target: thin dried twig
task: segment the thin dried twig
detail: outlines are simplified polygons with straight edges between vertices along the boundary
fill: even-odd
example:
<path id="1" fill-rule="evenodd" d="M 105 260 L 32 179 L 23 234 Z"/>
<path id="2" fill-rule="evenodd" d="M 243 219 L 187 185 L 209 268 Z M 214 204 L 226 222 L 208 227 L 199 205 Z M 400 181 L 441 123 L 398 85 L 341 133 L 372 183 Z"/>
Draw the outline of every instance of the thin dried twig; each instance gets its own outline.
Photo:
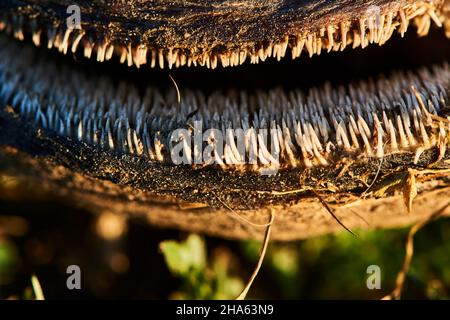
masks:
<path id="1" fill-rule="evenodd" d="M 436 219 L 450 206 L 450 202 L 425 219 L 418 222 L 414 225 L 410 229 L 408 234 L 405 248 L 406 252 L 404 260 L 402 269 L 397 276 L 395 289 L 389 294 L 382 298 L 382 300 L 389 300 L 393 299 L 397 300 L 401 298 L 401 294 L 405 283 L 406 276 L 409 271 L 413 256 L 414 252 L 414 235 L 421 229 L 429 223 Z"/>
<path id="2" fill-rule="evenodd" d="M 177 94 L 177 100 L 179 104 L 181 101 L 181 94 L 178 86 L 176 82 L 173 77 L 169 74 L 169 77 L 174 84 Z"/>
<path id="3" fill-rule="evenodd" d="M 364 197 L 367 193 L 373 186 L 377 180 L 379 175 L 381 171 L 381 168 L 384 160 L 384 156 L 383 159 L 382 157 L 378 166 L 376 174 L 373 180 L 369 186 L 367 188 L 360 196 L 360 198 Z"/>
<path id="4" fill-rule="evenodd" d="M 265 224 L 257 224 L 245 218 L 240 215 L 234 210 L 224 201 L 218 196 L 214 193 L 212 193 L 221 204 L 232 213 L 231 217 L 235 217 L 242 221 L 243 222 L 250 225 L 254 227 L 261 228 L 265 228 L 269 226 L 270 226 L 270 222 Z"/>
<path id="5" fill-rule="evenodd" d="M 284 195 L 303 192 L 308 191 L 312 191 L 315 196 L 320 202 L 331 216 L 338 222 L 338 224 L 342 226 L 346 231 L 350 232 L 353 236 L 357 237 L 357 235 L 342 223 L 339 219 L 334 213 L 333 211 L 323 198 L 317 193 L 317 191 L 312 188 L 308 187 L 307 187 L 303 189 L 298 189 L 286 191 L 269 191 L 271 192 L 265 191 L 256 191 L 259 193 L 269 193 L 273 195 Z"/>
<path id="6" fill-rule="evenodd" d="M 45 300 L 45 296 L 44 296 L 42 288 L 38 279 L 36 275 L 32 275 L 31 280 L 31 282 L 33 290 L 35 297 L 36 300 Z"/>
<path id="7" fill-rule="evenodd" d="M 353 235 L 353 236 L 358 237 L 354 232 L 344 225 L 334 213 L 332 209 L 330 207 L 315 190 L 312 190 L 315 196 L 316 196 L 327 211 L 338 223 L 340 225 L 346 230 Z"/>
<path id="8" fill-rule="evenodd" d="M 261 267 L 266 253 L 270 238 L 271 228 L 273 224 L 274 218 L 274 214 L 272 208 L 270 211 L 270 220 L 266 229 L 262 247 L 260 252 L 258 261 L 254 271 L 251 276 L 245 287 L 241 293 L 236 299 L 237 300 L 244 300 L 259 271 Z"/>

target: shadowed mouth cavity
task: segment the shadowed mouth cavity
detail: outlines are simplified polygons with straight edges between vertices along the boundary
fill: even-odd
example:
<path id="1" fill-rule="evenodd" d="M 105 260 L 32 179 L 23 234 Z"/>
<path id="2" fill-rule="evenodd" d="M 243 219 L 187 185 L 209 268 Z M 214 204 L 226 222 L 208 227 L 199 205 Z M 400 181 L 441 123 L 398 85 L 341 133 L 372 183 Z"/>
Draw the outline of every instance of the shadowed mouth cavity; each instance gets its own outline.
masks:
<path id="1" fill-rule="evenodd" d="M 201 167 L 212 165 L 222 168 L 274 173 L 273 169 L 325 167 L 353 158 L 379 158 L 398 153 L 413 153 L 416 164 L 425 150 L 444 148 L 450 126 L 446 120 L 450 71 L 447 62 L 450 46 L 444 34 L 448 24 L 441 2 L 420 1 L 404 7 L 386 6 L 354 9 L 362 18 L 357 19 L 348 14 L 338 22 L 307 30 L 268 41 L 250 41 L 253 35 L 249 32 L 246 45 L 231 42 L 211 48 L 196 40 L 197 46 L 178 40 L 182 44 L 167 49 L 146 44 L 152 39 L 143 37 L 136 45 L 122 43 L 120 37 L 109 34 L 94 21 L 80 30 L 65 29 L 60 25 L 44 28 L 35 20 L 28 21 L 21 15 L 5 18 L 0 26 L 19 39 L 30 38 L 35 44 L 55 48 L 74 57 L 65 57 L 46 49 L 33 47 L 30 42 L 20 43 L 2 34 L 0 39 L 0 103 L 10 106 L 23 118 L 49 132 L 111 152 L 111 156 L 129 155 L 168 165 L 185 164 Z M 294 60 L 284 58 L 288 53 Z"/>

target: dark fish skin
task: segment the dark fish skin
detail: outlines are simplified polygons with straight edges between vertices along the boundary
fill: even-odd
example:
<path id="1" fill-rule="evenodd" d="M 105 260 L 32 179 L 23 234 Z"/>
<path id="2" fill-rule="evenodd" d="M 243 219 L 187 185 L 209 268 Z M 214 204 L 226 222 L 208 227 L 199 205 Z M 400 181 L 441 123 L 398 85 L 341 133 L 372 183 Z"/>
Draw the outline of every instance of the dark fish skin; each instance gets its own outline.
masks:
<path id="1" fill-rule="evenodd" d="M 82 16 L 82 26 L 94 40 L 106 37 L 113 43 L 146 43 L 151 47 L 164 49 L 171 48 L 179 48 L 183 49 L 198 48 L 199 52 L 218 51 L 226 51 L 232 49 L 253 47 L 254 43 L 279 41 L 287 35 L 295 35 L 307 30 L 317 31 L 331 21 L 337 23 L 350 17 L 357 17 L 365 13 L 369 6 L 378 6 L 381 12 L 397 9 L 415 1 L 407 0 L 392 1 L 386 0 L 341 0 L 337 1 L 327 0 L 316 1 L 310 0 L 299 1 L 295 0 L 245 0 L 241 1 L 215 0 L 174 1 L 158 0 L 150 1 L 140 0 L 88 1 L 76 1 L 80 7 Z M 37 19 L 41 25 L 59 24 L 67 18 L 66 8 L 74 1 L 9 0 L 0 2 L 0 16 L 21 16 L 25 19 Z M 436 4 L 443 1 L 437 0 Z"/>

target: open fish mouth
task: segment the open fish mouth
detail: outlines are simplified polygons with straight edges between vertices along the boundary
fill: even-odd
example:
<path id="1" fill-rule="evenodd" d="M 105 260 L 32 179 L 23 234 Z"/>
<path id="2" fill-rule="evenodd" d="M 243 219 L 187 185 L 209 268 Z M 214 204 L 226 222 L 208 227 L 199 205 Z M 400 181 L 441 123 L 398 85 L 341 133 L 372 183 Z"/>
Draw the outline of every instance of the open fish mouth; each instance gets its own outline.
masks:
<path id="1" fill-rule="evenodd" d="M 435 168 L 447 173 L 447 149 L 450 126 L 448 118 L 450 69 L 447 63 L 450 51 L 450 5 L 448 1 L 271 1 L 246 0 L 237 2 L 211 1 L 207 4 L 150 1 L 84 2 L 75 8 L 66 1 L 10 1 L 0 4 L 0 29 L 6 31 L 0 37 L 0 103 L 4 108 L 0 141 L 33 156 L 50 156 L 53 161 L 85 176 L 110 181 L 115 185 L 191 203 L 233 210 L 263 209 L 276 205 L 290 205 L 320 192 L 333 194 L 334 202 L 347 201 L 347 196 L 385 197 L 384 188 L 370 189 L 377 180 L 399 174 L 406 182 L 408 169 Z M 80 12 L 79 22 L 70 14 Z"/>

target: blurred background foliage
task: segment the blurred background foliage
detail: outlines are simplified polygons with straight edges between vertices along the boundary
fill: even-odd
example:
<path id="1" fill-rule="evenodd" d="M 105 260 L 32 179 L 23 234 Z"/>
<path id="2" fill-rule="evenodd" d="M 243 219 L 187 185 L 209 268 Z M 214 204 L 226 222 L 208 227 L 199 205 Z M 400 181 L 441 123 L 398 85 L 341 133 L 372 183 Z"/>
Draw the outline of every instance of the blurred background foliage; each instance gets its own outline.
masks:
<path id="1" fill-rule="evenodd" d="M 32 298 L 30 278 L 33 273 L 37 275 L 47 298 L 132 298 L 165 299 L 232 299 L 239 294 L 253 271 L 257 261 L 261 243 L 256 241 L 233 241 L 188 234 L 174 230 L 162 230 L 153 228 L 143 219 L 137 218 L 127 219 L 106 213 L 96 216 L 82 210 L 68 207 L 63 203 L 48 202 L 37 199 L 25 203 L 7 195 L 5 185 L 20 189 L 21 185 L 3 177 L 0 182 L 0 299 L 12 298 L 23 299 Z M 355 237 L 347 232 L 288 243 L 270 243 L 262 268 L 249 293 L 248 298 L 295 299 L 348 299 L 352 298 L 379 299 L 393 290 L 396 277 L 402 266 L 405 253 L 405 244 L 408 228 L 369 231 L 355 230 L 360 237 Z M 429 224 L 415 235 L 415 252 L 402 297 L 412 299 L 450 299 L 450 219 L 441 218 Z M 82 290 L 68 290 L 65 286 L 67 276 L 66 267 L 71 264 L 78 264 L 82 271 Z M 369 265 L 378 265 L 381 270 L 381 290 L 369 290 L 366 285 L 368 275 L 366 271 Z"/>

